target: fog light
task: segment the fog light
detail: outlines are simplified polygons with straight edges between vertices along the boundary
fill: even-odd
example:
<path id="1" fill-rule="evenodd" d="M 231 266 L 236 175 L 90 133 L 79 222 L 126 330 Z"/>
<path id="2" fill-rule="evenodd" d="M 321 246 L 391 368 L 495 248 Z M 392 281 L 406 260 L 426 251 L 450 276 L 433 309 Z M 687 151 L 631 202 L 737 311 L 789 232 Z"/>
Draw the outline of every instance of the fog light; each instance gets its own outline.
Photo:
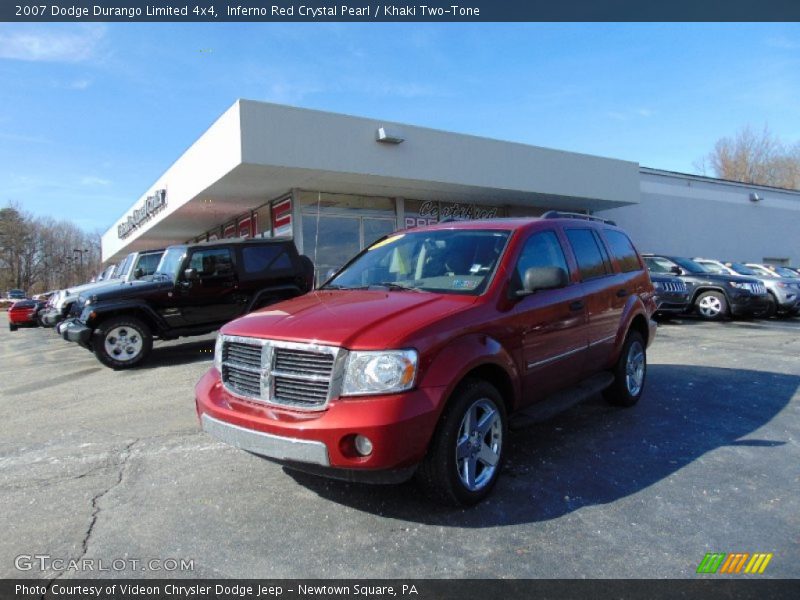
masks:
<path id="1" fill-rule="evenodd" d="M 360 435 L 356 435 L 354 442 L 356 450 L 359 454 L 363 456 L 367 456 L 371 454 L 373 450 L 373 445 L 370 439 L 364 436 Z"/>

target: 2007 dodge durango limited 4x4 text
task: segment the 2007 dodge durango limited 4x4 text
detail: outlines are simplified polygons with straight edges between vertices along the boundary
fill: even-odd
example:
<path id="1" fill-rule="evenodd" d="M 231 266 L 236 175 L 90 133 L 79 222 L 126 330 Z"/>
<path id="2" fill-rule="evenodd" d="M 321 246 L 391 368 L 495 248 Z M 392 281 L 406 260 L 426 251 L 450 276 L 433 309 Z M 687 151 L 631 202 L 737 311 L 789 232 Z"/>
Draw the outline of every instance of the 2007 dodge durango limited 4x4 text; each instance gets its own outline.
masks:
<path id="1" fill-rule="evenodd" d="M 212 437 L 291 467 L 336 478 L 382 482 L 399 482 L 414 475 L 435 500 L 454 505 L 474 504 L 488 495 L 497 479 L 507 447 L 508 415 L 564 397 L 566 389 L 599 381 L 609 402 L 625 406 L 635 405 L 642 393 L 646 374 L 646 348 L 655 335 L 653 288 L 643 262 L 626 234 L 610 222 L 586 216 L 549 213 L 542 218 L 452 222 L 395 233 L 365 249 L 315 292 L 276 304 L 228 323 L 218 335 L 213 366 L 196 385 L 196 406 L 202 426 Z"/>

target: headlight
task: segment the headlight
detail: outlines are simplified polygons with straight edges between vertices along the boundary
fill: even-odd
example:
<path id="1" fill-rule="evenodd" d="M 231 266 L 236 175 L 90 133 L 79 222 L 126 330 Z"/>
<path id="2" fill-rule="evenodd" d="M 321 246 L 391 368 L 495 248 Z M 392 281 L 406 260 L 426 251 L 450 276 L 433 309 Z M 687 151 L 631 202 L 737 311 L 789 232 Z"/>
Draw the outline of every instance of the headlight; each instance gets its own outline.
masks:
<path id="1" fill-rule="evenodd" d="M 345 373 L 342 395 L 364 395 L 399 392 L 412 388 L 415 379 L 418 357 L 416 350 L 398 350 L 396 351 L 351 351 L 348 356 Z"/>
<path id="2" fill-rule="evenodd" d="M 92 299 L 90 298 L 89 298 L 85 300 L 84 305 L 85 307 L 90 305 L 92 303 Z"/>
<path id="3" fill-rule="evenodd" d="M 222 334 L 218 334 L 216 340 L 214 354 L 214 366 L 221 374 L 222 368 L 222 352 L 223 338 Z"/>
<path id="4" fill-rule="evenodd" d="M 781 288 L 787 288 L 791 285 L 783 282 L 776 282 L 777 286 Z"/>
<path id="5" fill-rule="evenodd" d="M 735 282 L 732 281 L 727 283 L 732 287 L 739 289 L 745 289 L 750 290 L 750 284 L 746 283 L 739 282 Z"/>
<path id="6" fill-rule="evenodd" d="M 653 285 L 656 290 L 663 290 L 664 287 L 662 282 L 657 281 L 653 281 Z"/>

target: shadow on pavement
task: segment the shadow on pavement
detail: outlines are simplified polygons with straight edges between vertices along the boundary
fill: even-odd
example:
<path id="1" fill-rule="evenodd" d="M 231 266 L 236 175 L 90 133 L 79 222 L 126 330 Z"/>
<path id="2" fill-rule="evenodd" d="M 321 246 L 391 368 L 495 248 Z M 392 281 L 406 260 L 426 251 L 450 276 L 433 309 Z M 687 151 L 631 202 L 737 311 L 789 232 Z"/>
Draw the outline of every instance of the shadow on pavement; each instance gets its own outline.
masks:
<path id="1" fill-rule="evenodd" d="M 711 451 L 725 446 L 746 446 L 759 453 L 758 461 L 769 461 L 772 449 L 786 443 L 782 440 L 742 439 L 774 418 L 790 402 L 800 383 L 800 377 L 766 372 L 681 365 L 649 365 L 646 393 L 638 405 L 630 410 L 610 407 L 598 396 L 543 423 L 510 433 L 506 465 L 492 496 L 485 503 L 466 510 L 440 508 L 425 499 L 413 482 L 392 486 L 374 486 L 335 481 L 285 469 L 299 483 L 320 496 L 355 509 L 403 520 L 437 525 L 479 528 L 542 521 L 557 518 L 586 506 L 610 503 L 635 493 L 667 477 Z"/>
<path id="2" fill-rule="evenodd" d="M 215 343 L 215 339 L 208 340 L 192 341 L 180 343 L 172 343 L 168 345 L 161 345 L 156 341 L 151 354 L 137 369 L 147 369 L 187 364 L 212 360 Z"/>

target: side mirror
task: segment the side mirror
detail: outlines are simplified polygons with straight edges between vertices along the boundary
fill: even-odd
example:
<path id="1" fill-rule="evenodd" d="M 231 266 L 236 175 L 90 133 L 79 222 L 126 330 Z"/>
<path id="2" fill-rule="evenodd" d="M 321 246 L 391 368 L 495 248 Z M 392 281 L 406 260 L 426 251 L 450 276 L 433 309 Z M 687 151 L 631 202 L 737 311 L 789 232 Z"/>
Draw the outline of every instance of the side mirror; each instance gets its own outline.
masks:
<path id="1" fill-rule="evenodd" d="M 566 272 L 563 268 L 557 267 L 533 267 L 526 270 L 523 282 L 523 289 L 516 292 L 516 296 L 524 296 L 529 295 L 538 290 L 554 289 L 565 287 L 568 283 L 568 277 Z"/>
<path id="2" fill-rule="evenodd" d="M 684 273 L 683 269 L 681 267 L 677 266 L 672 266 L 674 267 L 671 267 L 670 271 L 676 275 L 683 275 Z"/>
<path id="3" fill-rule="evenodd" d="M 184 271 L 184 276 L 185 280 L 190 281 L 195 281 L 199 279 L 199 276 L 196 270 L 192 268 L 189 268 Z"/>
<path id="4" fill-rule="evenodd" d="M 144 272 L 142 268 L 136 268 L 134 272 L 134 277 L 135 279 L 139 279 L 144 276 Z"/>

